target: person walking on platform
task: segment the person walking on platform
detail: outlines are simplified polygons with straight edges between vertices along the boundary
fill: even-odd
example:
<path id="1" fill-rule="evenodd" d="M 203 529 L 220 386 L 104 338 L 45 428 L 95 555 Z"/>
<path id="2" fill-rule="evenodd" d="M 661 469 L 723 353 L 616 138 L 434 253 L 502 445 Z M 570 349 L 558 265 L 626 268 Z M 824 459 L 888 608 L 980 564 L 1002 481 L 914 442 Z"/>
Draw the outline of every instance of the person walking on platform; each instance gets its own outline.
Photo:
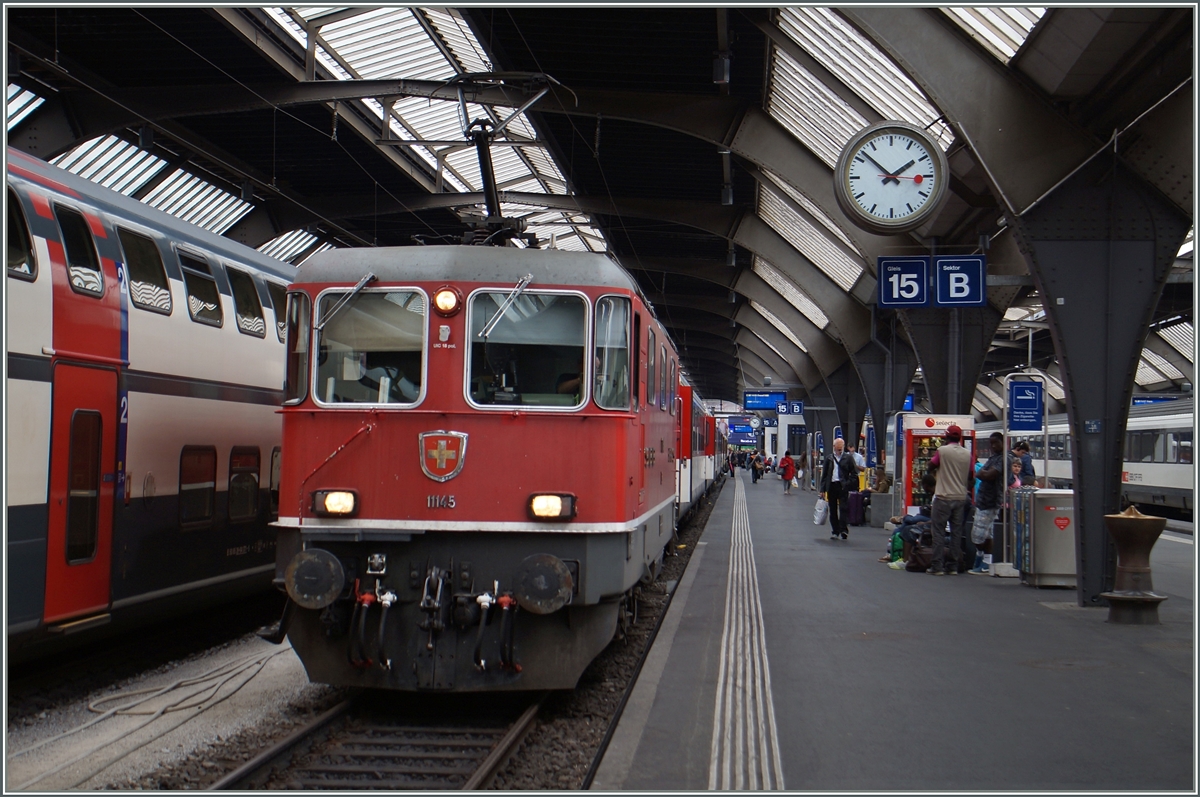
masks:
<path id="1" fill-rule="evenodd" d="M 829 521 L 831 528 L 831 539 L 840 539 L 844 540 L 848 538 L 848 494 L 858 488 L 858 470 L 852 455 L 844 451 L 845 443 L 842 438 L 835 438 L 833 442 L 833 452 L 831 457 L 825 460 L 821 477 L 820 488 L 822 496 L 829 504 Z"/>
<path id="2" fill-rule="evenodd" d="M 1001 500 L 1006 475 L 1009 471 L 1004 462 L 1004 441 L 1002 432 L 994 432 L 990 437 L 991 455 L 982 468 L 977 472 L 976 477 L 979 481 L 976 493 L 976 511 L 971 536 L 972 542 L 977 548 L 976 558 L 973 566 L 969 572 L 973 574 L 988 574 L 990 568 L 994 522 L 1000 510 Z"/>
<path id="3" fill-rule="evenodd" d="M 936 485 L 931 512 L 932 542 L 933 546 L 932 561 L 927 573 L 933 575 L 956 575 L 963 544 L 963 529 L 971 467 L 970 452 L 961 445 L 961 427 L 953 424 L 946 429 L 944 436 L 946 441 L 936 452 L 930 462 L 930 471 L 935 473 Z M 946 549 L 945 530 L 948 522 L 952 533 L 948 553 Z"/>
<path id="4" fill-rule="evenodd" d="M 791 494 L 792 481 L 796 473 L 795 462 L 790 455 L 790 450 L 786 450 L 784 455 L 779 462 L 779 467 L 784 485 L 784 495 Z"/>
<path id="5" fill-rule="evenodd" d="M 762 476 L 764 468 L 764 459 L 760 452 L 755 452 L 751 462 L 752 479 L 752 483 L 757 483 Z"/>
<path id="6" fill-rule="evenodd" d="M 805 478 L 808 472 L 808 457 L 807 453 L 801 453 L 800 457 L 797 463 L 797 476 L 801 490 L 808 490 L 808 483 Z"/>

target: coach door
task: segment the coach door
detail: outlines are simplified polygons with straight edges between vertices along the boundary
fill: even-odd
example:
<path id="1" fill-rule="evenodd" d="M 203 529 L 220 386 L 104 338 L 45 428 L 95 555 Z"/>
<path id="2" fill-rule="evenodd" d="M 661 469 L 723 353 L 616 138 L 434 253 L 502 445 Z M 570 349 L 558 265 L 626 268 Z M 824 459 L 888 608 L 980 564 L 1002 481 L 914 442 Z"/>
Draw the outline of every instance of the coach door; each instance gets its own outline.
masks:
<path id="1" fill-rule="evenodd" d="M 74 617 L 106 611 L 110 598 L 111 546 L 116 477 L 117 375 L 113 369 L 82 367 L 59 363 L 54 367 L 51 439 L 49 524 L 46 573 L 45 622 L 50 623 Z"/>

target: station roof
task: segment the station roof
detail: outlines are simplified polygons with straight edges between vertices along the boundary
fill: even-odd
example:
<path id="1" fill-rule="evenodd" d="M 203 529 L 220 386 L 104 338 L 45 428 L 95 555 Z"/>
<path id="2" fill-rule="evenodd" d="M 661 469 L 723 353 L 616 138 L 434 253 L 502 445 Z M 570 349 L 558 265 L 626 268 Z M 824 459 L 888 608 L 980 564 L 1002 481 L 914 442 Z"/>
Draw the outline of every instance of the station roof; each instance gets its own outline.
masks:
<path id="1" fill-rule="evenodd" d="M 1004 232 L 1002 205 L 962 134 L 887 51 L 887 43 L 860 31 L 849 14 L 827 8 L 526 7 L 514 8 L 330 7 L 213 8 L 7 7 L 9 144 L 202 226 L 296 264 L 329 247 L 438 244 L 456 241 L 485 213 L 478 159 L 464 128 L 477 118 L 505 128 L 491 152 L 504 215 L 522 218 L 544 247 L 607 253 L 631 272 L 678 344 L 688 377 L 706 398 L 735 400 L 764 381 L 797 389 L 841 362 L 827 353 L 845 346 L 844 319 L 873 303 L 875 256 L 900 251 L 975 251 Z M 1191 8 L 954 8 L 928 10 L 974 48 L 964 70 L 986 63 L 1054 107 L 1102 146 L 1113 130 L 1130 127 L 1192 74 Z M 829 199 L 832 167 L 843 145 L 858 129 L 882 118 L 908 121 L 933 132 L 950 157 L 952 194 L 935 220 L 905 237 L 881 238 L 858 231 Z M 998 377 L 1021 366 L 1041 367 L 1057 384 L 1055 356 L 1040 298 L 1021 264 L 1009 264 L 992 303 L 1003 313 L 974 405 L 988 413 Z M 1190 237 L 1155 314 L 1136 382 L 1145 390 L 1171 389 L 1192 380 L 1194 339 Z M 767 250 L 745 232 L 756 224 L 782 243 Z M 1191 205 L 1189 163 L 1183 204 Z"/>

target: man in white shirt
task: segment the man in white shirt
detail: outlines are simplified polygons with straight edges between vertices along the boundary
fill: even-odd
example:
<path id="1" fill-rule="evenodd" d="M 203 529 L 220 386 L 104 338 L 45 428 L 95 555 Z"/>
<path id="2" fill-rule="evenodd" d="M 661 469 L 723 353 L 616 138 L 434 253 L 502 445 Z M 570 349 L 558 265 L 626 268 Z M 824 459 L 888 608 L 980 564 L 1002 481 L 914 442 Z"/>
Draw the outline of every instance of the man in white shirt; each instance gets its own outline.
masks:
<path id="1" fill-rule="evenodd" d="M 964 523 L 971 469 L 971 453 L 960 444 L 962 431 L 958 425 L 950 425 L 945 432 L 945 443 L 939 447 L 930 462 L 930 472 L 935 472 L 937 481 L 931 512 L 931 520 L 933 549 L 931 566 L 926 572 L 932 575 L 957 575 L 963 541 Z M 951 532 L 949 552 L 946 551 L 945 533 L 948 522 Z"/>

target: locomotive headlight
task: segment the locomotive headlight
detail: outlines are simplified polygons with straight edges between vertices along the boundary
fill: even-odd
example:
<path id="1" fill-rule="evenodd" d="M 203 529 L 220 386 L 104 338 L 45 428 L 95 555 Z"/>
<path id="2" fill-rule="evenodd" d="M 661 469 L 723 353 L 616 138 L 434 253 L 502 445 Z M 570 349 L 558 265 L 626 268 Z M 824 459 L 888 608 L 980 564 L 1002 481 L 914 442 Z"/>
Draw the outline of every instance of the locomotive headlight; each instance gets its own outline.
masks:
<path id="1" fill-rule="evenodd" d="M 326 516 L 351 516 L 357 511 L 357 497 L 355 492 L 346 490 L 320 490 L 313 493 L 313 510 L 317 515 Z"/>
<path id="2" fill-rule="evenodd" d="M 448 317 L 457 313 L 461 307 L 462 298 L 460 292 L 455 288 L 447 286 L 438 289 L 434 295 L 433 302 L 434 309 L 441 315 Z"/>
<path id="3" fill-rule="evenodd" d="M 576 497 L 571 494 L 533 494 L 529 500 L 529 511 L 531 518 L 539 520 L 569 520 L 574 518 L 576 514 Z"/>

